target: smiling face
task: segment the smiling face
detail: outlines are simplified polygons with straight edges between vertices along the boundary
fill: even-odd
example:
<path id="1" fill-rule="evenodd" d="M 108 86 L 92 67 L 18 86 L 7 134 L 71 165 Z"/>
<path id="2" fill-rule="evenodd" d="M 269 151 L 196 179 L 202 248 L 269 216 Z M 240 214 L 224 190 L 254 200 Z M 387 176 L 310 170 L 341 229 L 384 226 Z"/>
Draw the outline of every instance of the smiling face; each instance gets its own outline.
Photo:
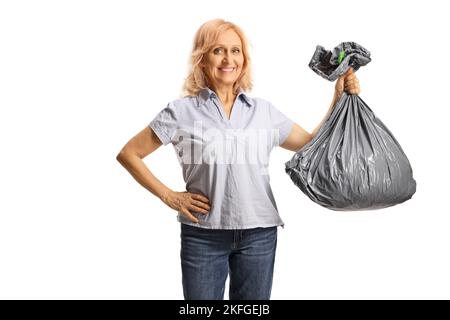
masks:
<path id="1" fill-rule="evenodd" d="M 234 30 L 230 29 L 220 34 L 217 41 L 209 52 L 204 57 L 204 62 L 202 65 L 207 76 L 213 87 L 232 86 L 237 80 L 241 73 L 244 61 L 244 56 L 242 52 L 242 45 L 241 40 L 237 33 Z"/>

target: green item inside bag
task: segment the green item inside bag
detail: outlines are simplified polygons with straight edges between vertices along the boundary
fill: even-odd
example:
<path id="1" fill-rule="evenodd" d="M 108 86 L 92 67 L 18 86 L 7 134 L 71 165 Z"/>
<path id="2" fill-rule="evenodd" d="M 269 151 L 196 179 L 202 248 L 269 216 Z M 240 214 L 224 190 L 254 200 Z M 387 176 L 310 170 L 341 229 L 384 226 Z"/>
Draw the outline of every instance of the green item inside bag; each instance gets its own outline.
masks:
<path id="1" fill-rule="evenodd" d="M 339 64 L 344 60 L 345 56 L 345 51 L 340 51 L 338 58 L 338 62 Z"/>

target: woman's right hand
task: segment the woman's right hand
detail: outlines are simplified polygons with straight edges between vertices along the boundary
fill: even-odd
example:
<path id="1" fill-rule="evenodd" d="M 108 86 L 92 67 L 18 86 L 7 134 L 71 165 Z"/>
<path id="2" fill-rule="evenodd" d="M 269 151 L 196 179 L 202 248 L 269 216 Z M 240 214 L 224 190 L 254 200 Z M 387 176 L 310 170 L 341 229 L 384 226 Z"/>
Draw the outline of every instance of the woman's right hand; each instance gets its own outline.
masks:
<path id="1" fill-rule="evenodd" d="M 185 216 L 191 221 L 195 223 L 199 223 L 199 220 L 191 214 L 189 210 L 191 210 L 205 214 L 208 214 L 210 209 L 209 200 L 205 196 L 188 192 L 187 191 L 181 192 L 169 191 L 163 198 L 162 196 L 162 201 L 171 208 L 180 212 Z"/>

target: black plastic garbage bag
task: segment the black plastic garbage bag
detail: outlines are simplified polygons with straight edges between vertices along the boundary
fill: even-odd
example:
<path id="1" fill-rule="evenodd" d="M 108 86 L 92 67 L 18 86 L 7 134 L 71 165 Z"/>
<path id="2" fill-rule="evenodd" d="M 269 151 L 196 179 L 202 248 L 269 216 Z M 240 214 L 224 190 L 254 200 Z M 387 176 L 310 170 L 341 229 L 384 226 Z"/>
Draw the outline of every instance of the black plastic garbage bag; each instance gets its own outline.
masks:
<path id="1" fill-rule="evenodd" d="M 329 117 L 319 130 L 316 136 L 293 156 L 291 160 L 285 163 L 285 170 L 295 184 L 313 201 L 329 209 L 336 210 L 365 210 L 378 209 L 395 205 L 410 199 L 416 191 L 416 184 L 412 174 L 412 169 L 406 155 L 393 135 L 358 95 L 351 95 L 344 92 Z M 331 52 L 318 45 L 309 65 L 311 69 L 326 79 L 334 81 L 351 67 L 355 70 L 371 61 L 369 51 L 354 42 L 343 42 Z"/>

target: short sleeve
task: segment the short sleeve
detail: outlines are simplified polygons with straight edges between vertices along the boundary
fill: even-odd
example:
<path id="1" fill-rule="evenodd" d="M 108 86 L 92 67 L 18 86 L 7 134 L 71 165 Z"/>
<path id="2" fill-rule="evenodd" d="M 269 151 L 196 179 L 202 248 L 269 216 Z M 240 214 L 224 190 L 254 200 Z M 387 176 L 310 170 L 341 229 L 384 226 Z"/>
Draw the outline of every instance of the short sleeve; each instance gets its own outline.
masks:
<path id="1" fill-rule="evenodd" d="M 277 132 L 278 134 L 279 139 L 278 144 L 279 145 L 283 144 L 285 140 L 286 140 L 292 129 L 294 122 L 290 119 L 284 114 L 276 108 L 270 103 L 269 104 L 269 114 L 271 126 L 271 128 Z"/>
<path id="2" fill-rule="evenodd" d="M 173 103 L 169 102 L 167 106 L 157 114 L 153 120 L 149 123 L 149 127 L 154 131 L 164 145 L 170 144 L 172 138 L 174 135 L 178 125 L 178 120 L 175 108 Z"/>

